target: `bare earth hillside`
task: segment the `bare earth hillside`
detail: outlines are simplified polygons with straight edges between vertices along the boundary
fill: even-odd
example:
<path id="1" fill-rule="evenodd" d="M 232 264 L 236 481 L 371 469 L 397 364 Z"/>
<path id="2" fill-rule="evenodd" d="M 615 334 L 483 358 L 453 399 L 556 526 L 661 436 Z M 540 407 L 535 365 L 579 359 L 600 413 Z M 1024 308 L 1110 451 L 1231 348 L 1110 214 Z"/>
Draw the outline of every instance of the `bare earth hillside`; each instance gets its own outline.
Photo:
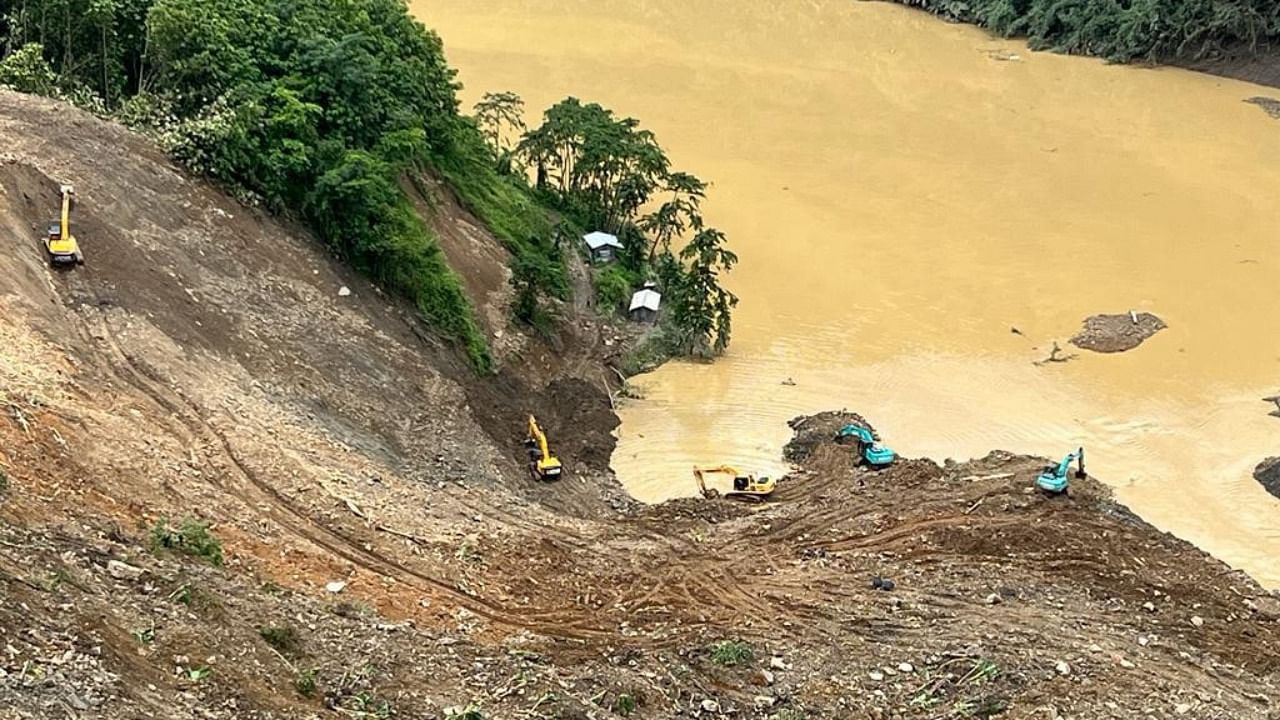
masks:
<path id="1" fill-rule="evenodd" d="M 399 303 L 331 259 L 303 232 L 239 205 L 175 168 L 146 139 L 48 101 L 0 93 L 0 562 L 0 718 L 443 718 L 447 708 L 477 704 L 486 718 L 1012 718 L 1280 718 L 1280 603 L 1248 578 L 1136 519 L 1092 479 L 1074 484 L 1070 497 L 1049 498 L 1030 489 L 1043 461 L 999 453 L 963 465 L 908 459 L 878 474 L 854 466 L 848 449 L 811 432 L 789 455 L 799 466 L 767 507 L 688 499 L 643 509 L 625 497 L 607 468 L 616 419 L 602 388 L 603 324 L 566 306 L 562 336 L 544 342 L 503 326 L 505 253 L 439 186 L 418 203 L 467 283 L 505 367 L 496 378 L 476 378 Z M 60 182 L 74 183 L 79 199 L 72 219 L 88 263 L 70 272 L 51 271 L 42 257 L 38 235 L 55 210 Z M 151 527 L 190 516 L 209 522 L 226 558 L 222 567 L 150 547 Z M 570 475 L 555 485 L 535 485 L 522 463 L 523 417 L 532 410 L 544 420 Z M 893 590 L 872 589 L 872 577 L 893 579 Z"/>

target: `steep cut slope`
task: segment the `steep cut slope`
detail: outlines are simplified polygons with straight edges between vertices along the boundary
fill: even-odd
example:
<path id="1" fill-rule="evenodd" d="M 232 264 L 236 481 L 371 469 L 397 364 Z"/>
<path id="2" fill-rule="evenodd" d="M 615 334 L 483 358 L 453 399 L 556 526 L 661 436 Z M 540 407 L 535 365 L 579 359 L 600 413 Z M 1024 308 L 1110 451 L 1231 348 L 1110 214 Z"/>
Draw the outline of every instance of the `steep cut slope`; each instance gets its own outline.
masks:
<path id="1" fill-rule="evenodd" d="M 173 168 L 149 143 L 122 129 L 42 100 L 0 94 L 0 428 L 0 718 L 433 718 L 475 701 L 490 718 L 641 718 L 1137 717 L 1264 718 L 1280 710 L 1280 602 L 1245 577 L 1133 517 L 1092 480 L 1055 499 L 1028 491 L 1042 460 L 998 454 L 966 464 L 905 460 L 881 474 L 854 467 L 848 449 L 811 434 L 793 457 L 800 467 L 766 508 L 687 500 L 642 510 L 621 498 L 607 468 L 614 416 L 595 380 L 599 322 L 572 314 L 554 344 L 523 339 L 497 377 L 476 379 L 396 302 L 325 256 L 306 235 L 238 205 Z M 45 266 L 37 237 L 55 205 L 58 182 L 74 182 L 81 200 L 73 218 L 89 264 L 65 273 Z M 223 567 L 148 547 L 151 527 L 189 515 L 204 519 L 223 546 Z M 519 446 L 524 412 L 543 416 L 572 475 L 554 486 L 528 480 Z M 873 575 L 894 579 L 892 592 L 870 587 Z"/>
<path id="2" fill-rule="evenodd" d="M 316 525 L 315 518 L 400 525 L 394 515 L 411 508 L 415 527 L 432 520 L 450 526 L 467 507 L 444 499 L 464 485 L 495 489 L 505 484 L 529 495 L 573 497 L 573 487 L 531 488 L 525 479 L 518 441 L 500 447 L 468 410 L 472 398 L 504 411 L 483 413 L 516 440 L 528 409 L 555 411 L 518 380 L 477 381 L 397 303 L 323 255 L 305 235 L 230 202 L 213 189 L 178 172 L 147 142 L 117 127 L 39 99 L 1 94 L 0 144 L 8 149 L 0 168 L 4 199 L 2 219 L 8 249 L 0 260 L 3 300 L 9 331 L 26 338 L 31 357 L 6 357 L 11 389 L 26 380 L 28 396 L 7 392 L 79 423 L 62 435 L 72 456 L 109 482 L 80 488 L 100 498 L 95 505 L 126 523 L 190 511 L 218 520 L 254 550 L 296 541 L 325 579 L 333 555 L 376 576 L 391 567 L 361 540 Z M 56 206 L 59 182 L 73 182 L 79 198 L 72 220 L 87 255 L 88 265 L 71 272 L 53 272 L 43 262 L 37 237 Z M 360 518 L 345 500 L 358 491 Z M 56 382 L 29 383 L 52 371 Z M 291 571 L 303 571 L 308 563 L 291 560 Z"/>

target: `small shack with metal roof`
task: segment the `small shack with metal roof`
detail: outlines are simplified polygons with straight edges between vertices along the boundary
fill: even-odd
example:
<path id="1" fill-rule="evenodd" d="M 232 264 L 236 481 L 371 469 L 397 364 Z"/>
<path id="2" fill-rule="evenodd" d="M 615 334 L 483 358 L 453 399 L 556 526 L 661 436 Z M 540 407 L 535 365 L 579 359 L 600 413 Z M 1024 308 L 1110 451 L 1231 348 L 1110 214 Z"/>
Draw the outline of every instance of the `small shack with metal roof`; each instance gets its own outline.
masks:
<path id="1" fill-rule="evenodd" d="M 647 283 L 643 289 L 633 294 L 628 311 L 628 318 L 634 321 L 650 323 L 656 321 L 661 303 L 661 295 L 655 288 L 654 283 Z"/>
<path id="2" fill-rule="evenodd" d="M 589 250 L 592 262 L 606 263 L 612 261 L 624 247 L 616 235 L 597 231 L 585 235 L 583 239 Z"/>

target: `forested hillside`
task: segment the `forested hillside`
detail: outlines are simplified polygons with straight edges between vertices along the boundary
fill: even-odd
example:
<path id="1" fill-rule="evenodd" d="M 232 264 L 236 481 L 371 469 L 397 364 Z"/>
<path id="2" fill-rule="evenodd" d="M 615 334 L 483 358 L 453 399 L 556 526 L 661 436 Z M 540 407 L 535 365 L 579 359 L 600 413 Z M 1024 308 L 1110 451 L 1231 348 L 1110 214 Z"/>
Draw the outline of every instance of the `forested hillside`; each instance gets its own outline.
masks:
<path id="1" fill-rule="evenodd" d="M 1147 60 L 1159 62 L 1194 62 L 1229 52 L 1252 53 L 1280 41 L 1280 4 L 1272 0 L 896 0 L 952 19 L 984 26 L 1003 36 L 1025 36 L 1034 48 L 1097 56 L 1116 61 Z"/>
<path id="2" fill-rule="evenodd" d="M 8 6 L 0 20 L 0 86 L 63 99 L 148 133 L 188 169 L 211 178 L 241 201 L 304 220 L 333 252 L 414 302 L 427 322 L 462 345 L 475 368 L 487 372 L 493 363 L 459 280 L 450 270 L 434 237 L 404 195 L 402 182 L 430 174 L 443 178 L 461 200 L 512 251 L 518 321 L 546 322 L 545 299 L 568 297 L 564 258 L 564 234 L 583 225 L 630 217 L 657 189 L 670 185 L 665 161 L 658 167 L 632 167 L 615 131 L 636 127 L 634 119 L 570 127 L 564 141 L 578 144 L 611 175 L 598 175 L 592 190 L 625 192 L 629 206 L 604 214 L 568 207 L 568 196 L 537 192 L 500 143 L 489 143 L 476 120 L 460 112 L 454 71 L 447 65 L 441 39 L 410 16 L 402 0 L 224 0 L 25 0 Z M 664 273 L 678 302 L 675 318 L 685 350 L 722 349 L 728 340 L 728 298 L 694 253 L 676 261 Z M 552 220 L 557 214 L 578 222 L 553 234 Z M 636 283 L 647 271 L 634 264 Z"/>

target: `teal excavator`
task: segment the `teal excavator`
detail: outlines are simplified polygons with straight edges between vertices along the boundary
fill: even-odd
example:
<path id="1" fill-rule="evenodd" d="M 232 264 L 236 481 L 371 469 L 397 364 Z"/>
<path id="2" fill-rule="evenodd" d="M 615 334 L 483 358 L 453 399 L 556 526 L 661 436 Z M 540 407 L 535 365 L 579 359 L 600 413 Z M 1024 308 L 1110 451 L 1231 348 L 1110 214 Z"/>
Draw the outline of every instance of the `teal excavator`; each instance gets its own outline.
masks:
<path id="1" fill-rule="evenodd" d="M 1068 474 L 1072 462 L 1078 462 L 1078 467 L 1074 474 L 1077 479 L 1087 477 L 1084 465 L 1084 449 L 1079 447 L 1077 451 L 1067 454 L 1059 464 L 1046 466 L 1037 479 L 1037 486 L 1046 491 L 1053 494 L 1060 494 L 1067 491 L 1069 484 Z"/>
<path id="2" fill-rule="evenodd" d="M 842 443 L 852 440 L 857 443 L 859 458 L 870 467 L 874 469 L 884 468 L 892 464 L 896 458 L 896 453 L 892 450 L 879 444 L 870 429 L 851 423 L 840 429 L 836 436 L 836 441 Z"/>

